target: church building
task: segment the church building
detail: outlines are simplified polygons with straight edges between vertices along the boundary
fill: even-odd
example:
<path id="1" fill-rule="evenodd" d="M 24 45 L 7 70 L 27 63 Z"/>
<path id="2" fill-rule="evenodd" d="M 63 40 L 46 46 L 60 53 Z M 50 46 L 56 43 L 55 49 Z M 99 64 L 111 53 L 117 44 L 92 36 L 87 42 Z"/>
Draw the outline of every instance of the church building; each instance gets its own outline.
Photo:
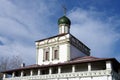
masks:
<path id="1" fill-rule="evenodd" d="M 71 23 L 70 19 L 64 15 L 58 19 L 58 25 L 59 31 L 58 35 L 47 38 L 41 40 L 37 40 L 35 43 L 36 47 L 36 64 L 31 65 L 27 66 L 23 65 L 21 68 L 4 71 L 2 73 L 4 74 L 3 79 L 4 80 L 120 80 L 120 63 L 114 58 L 99 58 L 91 56 L 90 50 L 87 46 L 74 36 L 70 33 Z"/>

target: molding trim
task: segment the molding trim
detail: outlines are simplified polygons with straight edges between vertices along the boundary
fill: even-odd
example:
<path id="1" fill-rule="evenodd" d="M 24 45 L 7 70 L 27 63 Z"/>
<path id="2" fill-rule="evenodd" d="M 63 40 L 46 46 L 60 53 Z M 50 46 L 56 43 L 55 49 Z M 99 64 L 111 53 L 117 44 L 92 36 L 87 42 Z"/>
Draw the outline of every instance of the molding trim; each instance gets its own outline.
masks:
<path id="1" fill-rule="evenodd" d="M 89 56 L 90 54 L 90 49 L 81 42 L 76 38 L 75 37 L 71 35 L 70 39 L 70 43 L 77 48 L 84 53 Z"/>

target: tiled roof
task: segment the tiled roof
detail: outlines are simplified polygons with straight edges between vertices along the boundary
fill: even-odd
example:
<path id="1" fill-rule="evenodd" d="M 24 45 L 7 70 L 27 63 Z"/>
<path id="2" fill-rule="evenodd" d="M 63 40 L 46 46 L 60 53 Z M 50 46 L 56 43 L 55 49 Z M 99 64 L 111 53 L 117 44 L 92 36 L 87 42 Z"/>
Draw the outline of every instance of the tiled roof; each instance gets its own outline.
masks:
<path id="1" fill-rule="evenodd" d="M 60 66 L 69 65 L 76 64 L 87 63 L 92 62 L 105 61 L 109 61 L 107 60 L 111 61 L 115 61 L 113 62 L 120 64 L 115 58 L 98 58 L 91 56 L 86 56 L 84 57 L 80 57 L 73 59 L 72 60 L 61 63 L 54 64 L 42 65 L 35 64 L 23 67 L 16 69 L 4 71 L 1 73 L 10 73 L 16 71 L 26 70 L 35 69 L 44 68 L 51 67 Z"/>
<path id="2" fill-rule="evenodd" d="M 99 58 L 91 56 L 83 56 L 85 57 L 81 57 L 75 58 L 69 61 L 68 63 L 86 63 L 91 62 L 102 61 L 113 60 L 117 60 L 114 58 Z"/>

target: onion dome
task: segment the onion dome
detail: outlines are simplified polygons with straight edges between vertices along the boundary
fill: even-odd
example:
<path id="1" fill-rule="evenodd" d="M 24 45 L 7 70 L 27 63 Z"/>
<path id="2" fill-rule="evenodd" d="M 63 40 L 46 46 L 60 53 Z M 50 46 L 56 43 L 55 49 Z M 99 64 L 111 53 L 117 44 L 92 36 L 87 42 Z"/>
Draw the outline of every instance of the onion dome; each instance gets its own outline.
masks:
<path id="1" fill-rule="evenodd" d="M 71 23 L 70 19 L 65 16 L 62 16 L 62 17 L 58 19 L 58 25 L 62 24 L 66 24 L 71 25 Z"/>

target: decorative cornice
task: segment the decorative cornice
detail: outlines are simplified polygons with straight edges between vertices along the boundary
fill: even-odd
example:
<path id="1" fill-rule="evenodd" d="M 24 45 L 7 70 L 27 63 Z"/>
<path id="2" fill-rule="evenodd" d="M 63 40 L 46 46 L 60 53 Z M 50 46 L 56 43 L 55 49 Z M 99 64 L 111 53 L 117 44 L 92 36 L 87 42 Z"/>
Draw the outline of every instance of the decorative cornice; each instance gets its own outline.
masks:
<path id="1" fill-rule="evenodd" d="M 69 34 L 67 34 L 63 36 L 60 36 L 48 39 L 38 42 L 36 42 L 36 48 L 40 48 L 54 45 L 63 44 L 67 42 L 69 42 Z"/>
<path id="2" fill-rule="evenodd" d="M 38 49 L 41 48 L 49 46 L 61 44 L 68 43 L 68 42 L 77 48 L 84 53 L 89 56 L 90 54 L 90 49 L 80 41 L 72 35 L 70 34 L 63 34 L 65 35 L 56 36 L 52 37 L 42 40 L 36 42 L 36 46 Z"/>
<path id="3" fill-rule="evenodd" d="M 76 38 L 74 36 L 70 35 L 70 43 L 77 48 L 84 53 L 89 56 L 90 54 L 90 49 L 80 41 Z"/>

